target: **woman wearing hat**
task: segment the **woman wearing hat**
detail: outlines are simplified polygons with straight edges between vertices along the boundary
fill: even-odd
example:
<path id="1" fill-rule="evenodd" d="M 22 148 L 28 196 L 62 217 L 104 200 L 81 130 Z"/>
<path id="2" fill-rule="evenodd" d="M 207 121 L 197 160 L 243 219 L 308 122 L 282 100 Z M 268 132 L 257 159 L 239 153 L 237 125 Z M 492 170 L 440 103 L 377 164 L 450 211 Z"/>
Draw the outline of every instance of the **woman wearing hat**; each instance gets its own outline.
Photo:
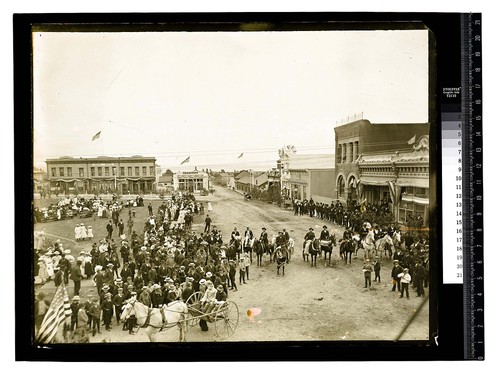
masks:
<path id="1" fill-rule="evenodd" d="M 214 286 L 213 282 L 209 280 L 209 281 L 206 282 L 207 286 L 207 288 L 202 298 L 201 297 L 202 311 L 205 315 L 206 314 L 210 313 L 213 309 L 217 300 L 216 297 L 217 293 L 217 289 Z"/>

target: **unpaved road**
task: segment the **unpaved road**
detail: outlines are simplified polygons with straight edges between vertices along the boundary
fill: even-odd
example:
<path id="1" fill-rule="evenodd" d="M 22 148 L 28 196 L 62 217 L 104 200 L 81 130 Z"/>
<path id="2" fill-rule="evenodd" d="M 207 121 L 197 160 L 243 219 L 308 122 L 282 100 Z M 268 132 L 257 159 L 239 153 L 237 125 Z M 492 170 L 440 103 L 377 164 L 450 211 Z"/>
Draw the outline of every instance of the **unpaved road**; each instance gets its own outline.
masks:
<path id="1" fill-rule="evenodd" d="M 372 283 L 372 289 L 364 289 L 363 264 L 362 259 L 353 259 L 351 264 L 345 265 L 339 258 L 337 246 L 332 257 L 337 261 L 333 267 L 325 267 L 319 257 L 317 267 L 312 267 L 301 258 L 301 242 L 308 228 L 312 226 L 318 236 L 324 224 L 336 233 L 337 238 L 342 236 L 343 228 L 310 216 L 294 216 L 292 212 L 271 204 L 255 201 L 245 201 L 239 193 L 218 187 L 214 195 L 197 198 L 212 205 L 214 210 L 210 214 L 214 225 L 223 230 L 224 242 L 228 242 L 232 228 L 237 227 L 242 235 L 247 225 L 259 237 L 262 227 L 266 227 L 270 237 L 285 227 L 296 243 L 295 252 L 284 276 L 276 276 L 276 265 L 269 263 L 269 257 L 264 257 L 263 268 L 256 267 L 255 259 L 250 268 L 250 279 L 246 285 L 239 286 L 237 293 L 230 291 L 229 298 L 239 306 L 239 323 L 234 335 L 224 340 L 236 341 L 383 340 L 394 340 L 423 301 L 410 289 L 410 299 L 399 299 L 399 293 L 390 291 L 392 261 L 384 258 L 381 273 L 381 283 Z M 426 340 L 428 336 L 429 311 L 427 302 L 402 336 L 402 340 Z M 91 342 L 143 342 L 149 340 L 142 329 L 133 337 L 116 326 L 110 331 L 102 330 L 101 334 L 91 337 Z M 35 229 L 70 239 L 74 225 L 79 219 L 72 219 L 76 222 L 36 224 Z M 203 333 L 197 325 L 188 329 L 188 342 L 222 341 L 216 336 L 213 324 L 209 324 L 209 331 Z M 157 341 L 177 341 L 179 331 L 175 328 L 159 333 Z M 93 222 L 95 238 L 105 235 L 106 219 L 99 219 Z M 89 250 L 89 243 L 71 244 L 73 256 L 84 249 Z M 203 215 L 195 218 L 193 229 L 200 232 L 204 229 Z M 262 312 L 250 319 L 247 315 L 247 310 L 256 307 Z M 82 291 L 94 289 L 90 281 L 83 281 Z M 137 209 L 139 218 L 147 214 L 147 207 Z M 50 282 L 42 287 L 50 292 L 54 284 Z M 154 211 L 160 205 L 160 201 L 153 203 Z M 62 233 L 63 225 L 67 225 L 67 234 Z M 71 280 L 68 289 L 71 298 L 72 284 Z"/>

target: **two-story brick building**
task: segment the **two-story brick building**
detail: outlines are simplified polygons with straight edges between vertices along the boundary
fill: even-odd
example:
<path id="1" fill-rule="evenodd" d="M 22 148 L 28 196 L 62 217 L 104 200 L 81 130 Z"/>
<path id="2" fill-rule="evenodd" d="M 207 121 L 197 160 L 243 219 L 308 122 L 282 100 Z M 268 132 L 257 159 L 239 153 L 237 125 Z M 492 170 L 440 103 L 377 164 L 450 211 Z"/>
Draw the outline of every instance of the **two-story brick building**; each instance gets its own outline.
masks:
<path id="1" fill-rule="evenodd" d="M 156 158 L 136 155 L 128 157 L 116 157 L 100 156 L 95 158 L 61 157 L 46 160 L 49 187 L 52 193 L 76 194 L 81 193 L 88 193 L 95 194 L 111 192 L 116 192 L 120 194 L 140 194 L 153 192 L 156 175 Z"/>

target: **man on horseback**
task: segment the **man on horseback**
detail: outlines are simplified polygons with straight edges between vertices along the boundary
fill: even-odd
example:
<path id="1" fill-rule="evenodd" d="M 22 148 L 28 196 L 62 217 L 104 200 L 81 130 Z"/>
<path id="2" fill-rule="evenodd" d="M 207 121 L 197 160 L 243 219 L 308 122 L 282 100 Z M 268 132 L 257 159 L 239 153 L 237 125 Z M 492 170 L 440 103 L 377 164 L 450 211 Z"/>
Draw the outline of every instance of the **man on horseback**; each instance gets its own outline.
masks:
<path id="1" fill-rule="evenodd" d="M 327 259 L 327 253 L 329 253 L 328 264 L 329 265 L 331 265 L 331 256 L 333 245 L 331 237 L 326 225 L 324 225 L 322 230 L 320 234 L 320 243 L 321 249 L 324 253 L 325 267 L 328 265 L 326 263 Z"/>
<path id="2" fill-rule="evenodd" d="M 311 245 L 312 247 L 312 243 L 315 239 L 314 229 L 313 228 L 309 228 L 309 230 L 304 237 L 303 248 L 303 258 L 305 262 L 307 256 L 307 261 L 309 261 L 309 254 L 305 252 L 306 243 L 309 241 L 311 241 L 310 247 Z"/>
<path id="3" fill-rule="evenodd" d="M 276 253 L 278 249 L 282 249 L 281 250 L 285 255 L 286 253 L 286 242 L 283 232 L 279 231 L 277 236 L 275 239 L 274 243 L 273 256 L 272 261 L 276 260 Z"/>

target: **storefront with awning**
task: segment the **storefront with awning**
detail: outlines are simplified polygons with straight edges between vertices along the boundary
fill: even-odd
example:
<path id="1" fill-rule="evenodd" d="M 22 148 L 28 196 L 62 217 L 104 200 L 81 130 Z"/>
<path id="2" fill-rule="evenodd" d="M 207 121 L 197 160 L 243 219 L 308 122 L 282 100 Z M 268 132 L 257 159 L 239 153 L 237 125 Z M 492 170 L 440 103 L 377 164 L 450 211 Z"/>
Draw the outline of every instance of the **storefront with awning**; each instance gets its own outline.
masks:
<path id="1" fill-rule="evenodd" d="M 388 200 L 396 221 L 401 223 L 422 222 L 422 226 L 427 226 L 429 219 L 429 150 L 425 145 L 429 144 L 422 139 L 416 144 L 424 146 L 414 148 L 413 152 L 392 153 L 375 155 L 363 155 L 358 159 L 357 164 L 360 177 L 357 187 L 357 192 L 360 200 L 370 204 L 378 204 L 383 200 Z"/>

